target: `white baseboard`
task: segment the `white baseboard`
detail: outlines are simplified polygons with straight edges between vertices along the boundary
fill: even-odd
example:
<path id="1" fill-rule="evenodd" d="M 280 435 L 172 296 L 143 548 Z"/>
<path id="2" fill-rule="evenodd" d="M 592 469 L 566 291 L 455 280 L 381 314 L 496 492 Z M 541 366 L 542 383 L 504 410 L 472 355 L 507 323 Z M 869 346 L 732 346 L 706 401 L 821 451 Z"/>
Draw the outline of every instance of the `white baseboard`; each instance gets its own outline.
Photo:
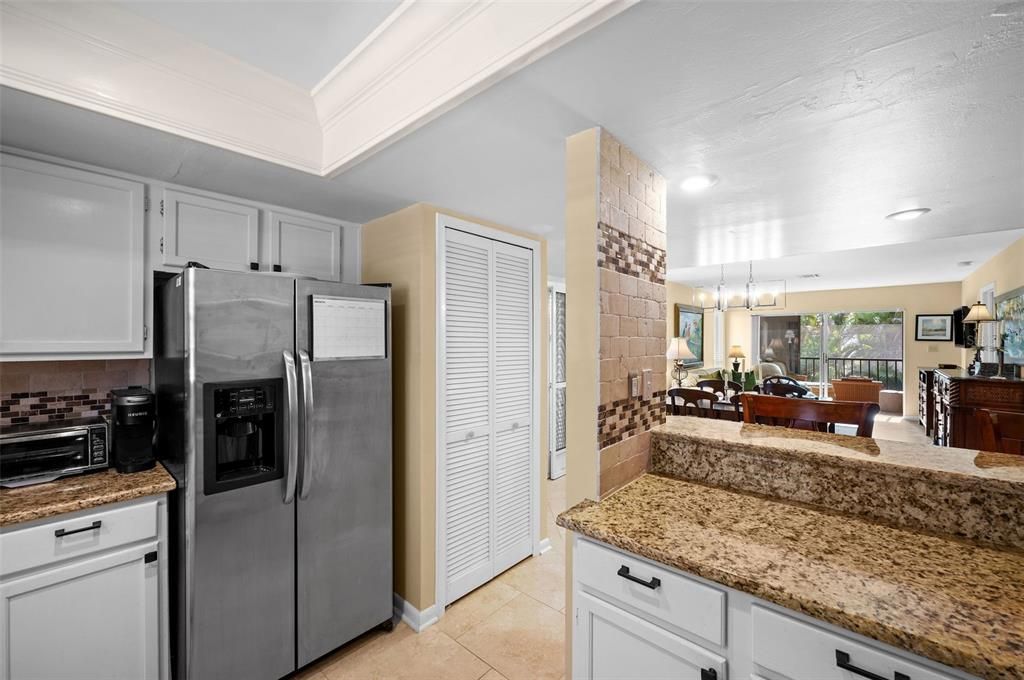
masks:
<path id="1" fill-rule="evenodd" d="M 549 538 L 545 537 L 539 543 L 538 556 L 545 553 L 552 549 L 552 545 Z"/>
<path id="2" fill-rule="evenodd" d="M 393 593 L 393 606 L 395 615 L 398 617 L 418 633 L 424 630 L 438 621 L 437 608 L 436 604 L 432 605 L 421 611 L 402 598 L 398 593 Z"/>

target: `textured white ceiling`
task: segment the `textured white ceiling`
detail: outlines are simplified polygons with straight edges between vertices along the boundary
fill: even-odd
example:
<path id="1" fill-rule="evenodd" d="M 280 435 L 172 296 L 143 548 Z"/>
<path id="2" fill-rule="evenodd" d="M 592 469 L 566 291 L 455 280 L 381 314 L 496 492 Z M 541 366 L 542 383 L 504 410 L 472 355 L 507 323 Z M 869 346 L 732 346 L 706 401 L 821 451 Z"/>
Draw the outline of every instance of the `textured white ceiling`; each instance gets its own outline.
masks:
<path id="1" fill-rule="evenodd" d="M 796 255 L 755 262 L 753 268 L 755 281 L 785 280 L 788 292 L 794 292 L 934 283 L 960 280 L 975 271 L 988 259 L 1018 239 L 1024 238 L 1024 228 L 940 239 L 854 249 L 839 252 Z M 721 265 L 699 267 L 669 271 L 669 279 L 712 288 L 720 281 Z M 732 288 L 741 288 L 749 276 L 748 262 L 725 264 L 726 285 Z M 818 278 L 801 278 L 806 274 L 819 274 Z"/>
<path id="2" fill-rule="evenodd" d="M 400 4 L 400 0 L 321 0 L 317 1 L 295 0 L 146 1 L 135 0 L 113 4 L 143 16 L 204 44 L 309 90 L 323 78 L 357 46 Z"/>
<path id="3" fill-rule="evenodd" d="M 704 275 L 691 267 L 888 246 L 1024 227 L 1024 13 L 991 17 L 997 2 L 973 1 L 940 3 L 868 2 L 646 2 L 638 5 L 487 90 L 333 180 L 317 178 L 23 94 L 2 91 L 0 137 L 3 143 L 362 222 L 418 201 L 427 201 L 549 236 L 552 274 L 564 273 L 564 137 L 588 127 L 603 124 L 669 178 L 669 267 L 676 280 L 698 280 Z M 890 251 L 928 265 L 914 270 L 944 280 L 962 279 L 956 241 L 937 241 L 948 252 L 929 260 L 922 248 Z M 698 197 L 685 197 L 676 185 L 694 169 L 720 174 L 720 185 Z M 934 211 L 916 222 L 885 222 L 883 215 L 919 203 Z M 863 267 L 863 286 L 897 281 L 898 267 Z"/>

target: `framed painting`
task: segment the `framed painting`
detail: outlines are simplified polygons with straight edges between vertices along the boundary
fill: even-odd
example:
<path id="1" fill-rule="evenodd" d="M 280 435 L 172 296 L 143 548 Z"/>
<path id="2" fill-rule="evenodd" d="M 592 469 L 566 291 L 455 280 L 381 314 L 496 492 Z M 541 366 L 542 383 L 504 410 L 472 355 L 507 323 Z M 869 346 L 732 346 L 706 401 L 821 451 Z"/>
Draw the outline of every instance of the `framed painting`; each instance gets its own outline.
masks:
<path id="1" fill-rule="evenodd" d="M 703 367 L 703 339 L 704 313 L 701 308 L 682 304 L 676 304 L 675 336 L 685 339 L 687 346 L 694 358 L 682 361 L 685 367 Z"/>
<path id="2" fill-rule="evenodd" d="M 1024 286 L 995 297 L 995 315 L 1000 321 L 1001 344 L 1005 351 L 1004 358 L 1005 363 L 1024 364 Z"/>
<path id="3" fill-rule="evenodd" d="M 929 341 L 933 342 L 942 341 L 953 341 L 953 316 L 950 314 L 920 314 L 916 316 L 916 324 L 915 341 Z"/>

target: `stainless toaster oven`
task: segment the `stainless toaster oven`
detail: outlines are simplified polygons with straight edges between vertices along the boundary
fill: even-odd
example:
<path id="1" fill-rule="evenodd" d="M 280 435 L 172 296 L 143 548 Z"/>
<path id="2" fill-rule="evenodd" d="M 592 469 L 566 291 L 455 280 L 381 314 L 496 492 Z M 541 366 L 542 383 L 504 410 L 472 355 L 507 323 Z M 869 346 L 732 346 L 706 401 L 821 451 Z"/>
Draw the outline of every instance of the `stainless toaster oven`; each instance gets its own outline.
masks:
<path id="1" fill-rule="evenodd" d="M 49 481 L 68 475 L 106 468 L 108 464 L 108 426 L 102 418 L 92 418 L 45 423 L 12 425 L 0 432 L 0 486 L 18 486 Z"/>

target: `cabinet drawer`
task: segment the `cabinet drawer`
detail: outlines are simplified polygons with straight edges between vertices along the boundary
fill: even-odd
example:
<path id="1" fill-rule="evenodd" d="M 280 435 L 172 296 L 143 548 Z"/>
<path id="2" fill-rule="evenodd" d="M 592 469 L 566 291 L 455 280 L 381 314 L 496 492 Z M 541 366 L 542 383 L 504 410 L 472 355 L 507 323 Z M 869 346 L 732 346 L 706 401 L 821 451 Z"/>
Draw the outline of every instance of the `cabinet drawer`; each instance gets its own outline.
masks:
<path id="1" fill-rule="evenodd" d="M 846 637 L 794 619 L 754 604 L 752 608 L 753 662 L 763 668 L 796 680 L 847 680 L 865 675 L 852 670 L 849 666 L 887 678 L 899 678 L 898 672 L 909 680 L 953 680 L 959 676 L 945 674 L 914 663 L 900 657 Z M 848 664 L 846 670 L 839 663 Z"/>
<path id="2" fill-rule="evenodd" d="M 156 499 L 119 508 L 94 512 L 70 518 L 59 518 L 44 524 L 0 534 L 0 575 L 6 575 L 89 554 L 157 536 L 158 523 Z"/>
<path id="3" fill-rule="evenodd" d="M 583 540 L 577 540 L 573 571 L 580 584 L 605 595 L 716 645 L 723 646 L 725 642 L 725 592 L 698 582 L 625 553 Z"/>

